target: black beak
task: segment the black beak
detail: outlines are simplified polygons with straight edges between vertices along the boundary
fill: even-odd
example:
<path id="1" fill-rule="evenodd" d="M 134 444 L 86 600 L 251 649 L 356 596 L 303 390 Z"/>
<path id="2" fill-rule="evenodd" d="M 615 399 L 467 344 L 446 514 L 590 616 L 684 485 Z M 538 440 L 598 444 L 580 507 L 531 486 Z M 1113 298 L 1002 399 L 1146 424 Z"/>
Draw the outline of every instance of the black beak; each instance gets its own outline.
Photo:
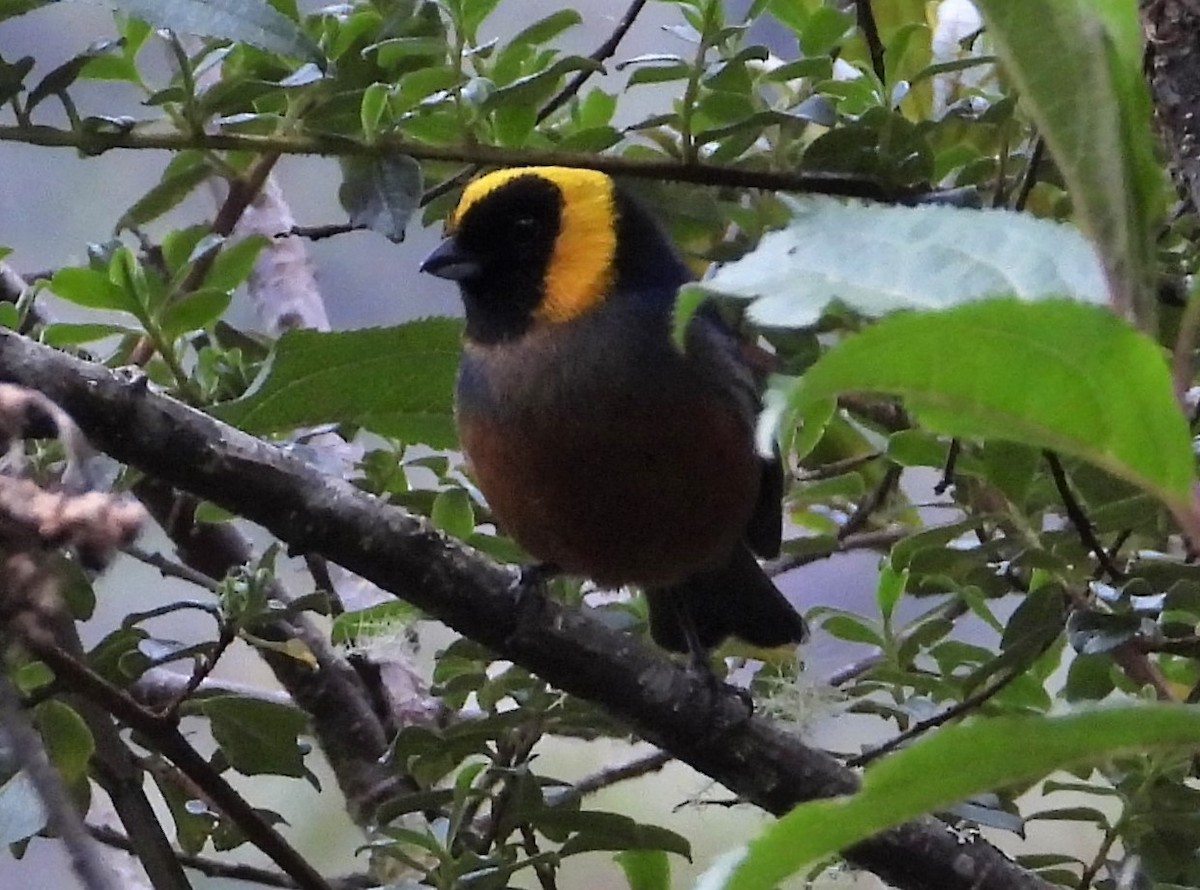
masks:
<path id="1" fill-rule="evenodd" d="M 455 238 L 451 236 L 443 241 L 439 246 L 428 255 L 419 268 L 422 271 L 447 280 L 462 281 L 477 277 L 482 272 L 478 260 L 462 249 Z"/>

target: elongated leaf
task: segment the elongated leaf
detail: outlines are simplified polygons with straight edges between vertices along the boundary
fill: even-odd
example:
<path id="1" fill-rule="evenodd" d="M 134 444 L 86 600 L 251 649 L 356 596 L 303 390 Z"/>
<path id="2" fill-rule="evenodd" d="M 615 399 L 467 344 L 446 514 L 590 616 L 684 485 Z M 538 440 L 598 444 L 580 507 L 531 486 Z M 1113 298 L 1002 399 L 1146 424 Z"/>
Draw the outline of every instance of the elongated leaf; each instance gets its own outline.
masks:
<path id="1" fill-rule="evenodd" d="M 266 0 L 92 0 L 142 20 L 154 26 L 201 36 L 232 40 L 249 44 L 265 50 L 324 64 L 324 56 L 319 47 L 290 19 L 278 11 Z"/>
<path id="2" fill-rule="evenodd" d="M 875 764 L 865 772 L 862 791 L 850 797 L 805 803 L 769 827 L 745 849 L 724 859 L 702 877 L 697 886 L 703 890 L 758 890 L 775 885 L 810 862 L 836 852 L 890 826 L 989 790 L 1034 780 L 1058 769 L 1109 758 L 1119 753 L 1167 747 L 1193 746 L 1200 735 L 1200 713 L 1182 706 L 1148 705 L 1056 717 L 1011 717 L 991 719 L 946 728 Z M 1036 740 L 1036 744 L 1013 744 L 1014 739 Z"/>
<path id="3" fill-rule="evenodd" d="M 794 216 L 786 228 L 766 235 L 755 250 L 740 260 L 723 266 L 701 286 L 724 294 L 753 299 L 749 312 L 754 321 L 769 326 L 798 327 L 814 325 L 831 302 L 835 300 L 864 315 L 877 317 L 898 309 L 932 309 L 948 307 L 987 296 L 1010 294 L 1026 299 L 1069 295 L 1085 302 L 1103 303 L 1108 299 L 1103 271 L 1093 248 L 1076 228 L 1006 211 L 980 211 L 943 206 L 889 207 L 842 202 L 824 197 L 788 201 Z"/>
<path id="4" fill-rule="evenodd" d="M 92 59 L 111 51 L 119 46 L 119 42 L 114 40 L 96 41 L 84 51 L 51 71 L 30 91 L 26 101 L 26 113 L 30 112 L 47 97 L 65 91 L 79 76 L 82 70 Z"/>
<path id="5" fill-rule="evenodd" d="M 514 36 L 511 42 L 515 44 L 540 44 L 548 42 L 564 31 L 582 23 L 582 16 L 577 10 L 569 8 L 563 8 L 533 23 Z"/>
<path id="6" fill-rule="evenodd" d="M 159 323 L 167 337 L 175 337 L 191 331 L 202 329 L 214 322 L 225 312 L 231 301 L 231 294 L 228 290 L 206 287 L 188 294 L 182 298 L 166 307 L 159 319 Z"/>
<path id="7" fill-rule="evenodd" d="M 86 308 L 134 311 L 136 305 L 131 295 L 111 281 L 108 275 L 93 269 L 81 267 L 69 267 L 57 270 L 48 285 L 53 292 L 64 299 Z"/>
<path id="8" fill-rule="evenodd" d="M 59 347 L 90 342 L 110 336 L 137 333 L 133 328 L 119 325 L 100 323 L 53 323 L 45 327 L 40 334 L 40 340 L 48 345 Z"/>
<path id="9" fill-rule="evenodd" d="M 900 394 L 929 430 L 946 435 L 1014 441 L 1075 455 L 1147 490 L 1174 508 L 1184 509 L 1194 480 L 1192 452 L 1186 424 L 1173 399 L 1166 365 L 1158 345 L 1104 309 L 1061 299 L 1024 303 L 1015 299 L 994 299 L 939 312 L 899 313 L 840 343 L 812 366 L 793 392 L 794 403 L 805 404 L 850 390 Z"/>
<path id="10" fill-rule="evenodd" d="M 194 162 L 178 166 L 173 165 L 164 172 L 163 178 L 141 197 L 121 216 L 115 227 L 118 232 L 131 227 L 144 225 L 172 209 L 187 197 L 194 189 L 208 178 L 212 171 L 206 159 L 198 153 Z"/>
<path id="11" fill-rule="evenodd" d="M 569 56 L 559 59 L 549 66 L 535 73 L 517 79 L 494 92 L 485 103 L 485 109 L 491 110 L 503 105 L 509 105 L 535 101 L 539 98 L 541 93 L 552 89 L 561 77 L 577 71 L 603 72 L 603 65 L 587 57 L 579 56 Z"/>
<path id="12" fill-rule="evenodd" d="M 1155 297 L 1148 283 L 1153 254 L 1152 236 L 1162 207 L 1162 175 L 1154 158 L 1150 100 L 1142 71 L 1136 0 L 1095 3 L 1084 0 L 982 0 L 977 4 L 986 21 L 987 31 L 1068 185 L 1080 225 L 1092 236 L 1105 262 L 1117 306 L 1125 312 L 1132 308 L 1142 329 L 1153 329 Z"/>
<path id="13" fill-rule="evenodd" d="M 379 433 L 442 448 L 455 445 L 451 394 L 458 360 L 461 322 L 447 318 L 429 318 L 394 327 L 330 333 L 301 330 L 289 331 L 279 339 L 270 366 L 250 396 L 215 407 L 213 414 L 254 433 L 271 433 L 324 422 L 354 422 Z"/>

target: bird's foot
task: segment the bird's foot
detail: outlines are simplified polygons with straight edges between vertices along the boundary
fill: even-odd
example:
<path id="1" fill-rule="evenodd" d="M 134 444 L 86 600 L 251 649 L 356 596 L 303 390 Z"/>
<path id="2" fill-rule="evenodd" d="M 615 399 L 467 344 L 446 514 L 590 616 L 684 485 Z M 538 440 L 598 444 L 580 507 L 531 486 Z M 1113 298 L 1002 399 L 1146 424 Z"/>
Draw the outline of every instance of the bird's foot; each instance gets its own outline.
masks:
<path id="1" fill-rule="evenodd" d="M 688 664 L 688 671 L 702 680 L 707 688 L 710 700 L 714 726 L 718 732 L 732 731 L 740 728 L 751 719 L 755 711 L 753 697 L 748 689 L 728 683 L 715 672 L 708 652 L 694 650 L 689 653 Z M 741 702 L 745 709 L 743 714 L 731 720 L 721 714 L 720 702 L 729 692 L 733 692 Z"/>
<path id="2" fill-rule="evenodd" d="M 520 564 L 519 569 L 519 585 L 526 589 L 544 584 L 563 573 L 561 567 L 552 562 L 532 562 Z"/>

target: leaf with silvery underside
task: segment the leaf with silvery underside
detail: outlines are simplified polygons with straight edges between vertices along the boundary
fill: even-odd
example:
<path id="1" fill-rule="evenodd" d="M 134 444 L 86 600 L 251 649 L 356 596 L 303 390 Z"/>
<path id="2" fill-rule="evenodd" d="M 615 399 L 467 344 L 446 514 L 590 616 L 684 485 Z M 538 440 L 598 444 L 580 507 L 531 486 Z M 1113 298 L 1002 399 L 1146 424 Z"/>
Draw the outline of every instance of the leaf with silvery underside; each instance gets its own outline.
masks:
<path id="1" fill-rule="evenodd" d="M 1003 210 L 973 210 L 944 206 L 886 207 L 813 196 L 802 200 L 784 199 L 794 215 L 786 228 L 765 235 L 756 249 L 738 261 L 724 265 L 701 285 L 708 290 L 751 300 L 749 315 L 758 324 L 789 328 L 813 326 L 833 302 L 869 317 L 878 317 L 897 310 L 946 308 L 983 297 L 1005 294 L 1028 300 L 1065 295 L 1086 303 L 1102 304 L 1108 299 L 1103 271 L 1094 249 L 1076 228 Z"/>

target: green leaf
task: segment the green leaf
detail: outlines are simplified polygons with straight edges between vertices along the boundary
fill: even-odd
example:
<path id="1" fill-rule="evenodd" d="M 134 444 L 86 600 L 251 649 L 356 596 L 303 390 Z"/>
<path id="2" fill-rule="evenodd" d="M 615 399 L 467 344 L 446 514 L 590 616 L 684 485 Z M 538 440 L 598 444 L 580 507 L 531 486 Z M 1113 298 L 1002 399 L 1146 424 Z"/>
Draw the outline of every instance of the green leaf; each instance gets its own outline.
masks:
<path id="1" fill-rule="evenodd" d="M 803 55 L 807 57 L 828 55 L 855 25 L 855 17 L 853 13 L 822 6 L 813 11 L 799 36 Z"/>
<path id="2" fill-rule="evenodd" d="M 94 309 L 133 311 L 134 307 L 129 296 L 124 290 L 113 283 L 105 273 L 85 267 L 68 267 L 57 270 L 49 282 L 49 289 L 60 297 L 79 306 Z"/>
<path id="3" fill-rule="evenodd" d="M 807 864 L 830 855 L 891 826 L 991 790 L 1029 782 L 1059 769 L 1103 760 L 1121 753 L 1161 748 L 1191 748 L 1200 734 L 1200 713 L 1181 705 L 1146 705 L 1056 717 L 1003 717 L 947 727 L 866 769 L 861 791 L 852 796 L 803 804 L 767 828 L 735 857 L 726 857 L 697 883 L 700 890 L 754 890 L 774 886 Z M 1013 739 L 1036 739 L 1036 744 L 1013 745 Z"/>
<path id="4" fill-rule="evenodd" d="M 348 214 L 351 225 L 364 226 L 382 234 L 395 244 L 403 241 L 406 227 L 418 204 L 423 188 L 422 169 L 416 161 L 405 155 L 392 155 L 379 158 L 343 158 L 341 162 L 343 181 L 338 190 L 339 201 Z"/>
<path id="5" fill-rule="evenodd" d="M 52 700 L 39 704 L 35 714 L 35 723 L 42 736 L 50 761 L 69 786 L 87 777 L 88 765 L 94 749 L 93 737 L 87 725 L 76 711 L 64 703 Z"/>
<path id="6" fill-rule="evenodd" d="M 1092 246 L 1073 227 L 1002 210 L 972 210 L 943 206 L 895 207 L 849 203 L 817 197 L 800 200 L 785 199 L 794 214 L 787 228 L 766 234 L 756 249 L 740 260 L 722 266 L 702 287 L 753 301 L 748 312 L 755 321 L 766 326 L 801 327 L 814 325 L 833 300 L 863 314 L 875 318 L 895 310 L 944 308 L 988 296 L 1010 294 L 1027 299 L 1067 295 L 1093 304 L 1108 300 L 1103 273 Z"/>
<path id="7" fill-rule="evenodd" d="M 25 89 L 24 79 L 36 65 L 33 56 L 25 56 L 12 63 L 7 62 L 0 58 L 0 103 L 5 103 Z M 0 7 L 0 21 L 6 16 Z"/>
<path id="8" fill-rule="evenodd" d="M 199 185 L 208 179 L 212 171 L 206 159 L 196 152 L 192 163 L 181 165 L 171 164 L 160 181 L 147 192 L 121 216 L 115 227 L 117 232 L 147 223 L 161 216 L 178 205 Z"/>
<path id="9" fill-rule="evenodd" d="M 627 82 L 627 88 L 640 84 L 648 84 L 687 79 L 691 72 L 691 65 L 681 61 L 675 63 L 660 65 L 651 65 L 639 67 L 633 71 Z"/>
<path id="10" fill-rule="evenodd" d="M 295 427 L 330 422 L 348 422 L 362 425 L 378 433 L 445 449 L 455 445 L 451 392 L 458 361 L 462 322 L 447 318 L 429 318 L 394 327 L 327 333 L 305 330 L 288 331 L 279 339 L 270 365 L 251 395 L 211 409 L 217 417 L 256 433 L 281 432 Z"/>
<path id="11" fill-rule="evenodd" d="M 574 9 L 564 8 L 553 13 L 535 22 L 521 31 L 511 39 L 512 44 L 530 44 L 534 45 L 546 43 L 564 31 L 582 23 L 582 15 Z"/>
<path id="12" fill-rule="evenodd" d="M 306 750 L 299 744 L 298 735 L 307 729 L 307 719 L 303 712 L 293 707 L 263 700 L 231 695 L 224 695 L 203 700 L 198 706 L 200 711 L 209 718 L 212 734 L 229 764 L 245 775 L 267 774 L 300 777 L 308 775 L 302 759 Z"/>
<path id="13" fill-rule="evenodd" d="M 489 110 L 505 105 L 537 101 L 543 93 L 552 89 L 559 79 L 567 74 L 579 71 L 603 72 L 603 65 L 589 58 L 580 56 L 567 56 L 556 61 L 547 67 L 535 73 L 517 79 L 496 90 L 484 104 L 485 109 Z"/>
<path id="14" fill-rule="evenodd" d="M 658 850 L 624 850 L 613 857 L 623 870 L 630 890 L 670 890 L 670 863 L 666 852 Z"/>
<path id="15" fill-rule="evenodd" d="M 436 527 L 450 535 L 463 539 L 469 537 L 475 529 L 475 516 L 473 507 L 468 493 L 463 488 L 450 488 L 437 493 L 430 515 L 430 519 Z"/>
<path id="16" fill-rule="evenodd" d="M 1142 71 L 1141 41 L 1135 0 L 1096 3 L 1085 0 L 982 0 L 977 4 L 986 22 L 988 34 L 1066 182 L 1080 225 L 1093 239 L 1105 263 L 1116 307 L 1133 312 L 1141 328 L 1153 331 L 1156 306 L 1150 275 L 1154 253 L 1153 240 L 1163 205 L 1162 172 L 1156 164 L 1150 100 Z"/>
<path id="17" fill-rule="evenodd" d="M 206 287 L 190 293 L 168 305 L 159 318 L 159 323 L 165 336 L 173 338 L 189 332 L 205 328 L 220 318 L 230 304 L 232 295 L 230 291 L 217 288 Z"/>
<path id="18" fill-rule="evenodd" d="M 106 5 L 158 27 L 196 35 L 246 43 L 267 51 L 324 64 L 324 54 L 296 23 L 273 7 L 267 0 L 101 0 Z"/>
<path id="19" fill-rule="evenodd" d="M 270 238 L 260 234 L 254 234 L 231 243 L 227 241 L 215 258 L 204 280 L 205 288 L 231 292 L 248 277 L 261 251 L 271 242 Z"/>
<path id="20" fill-rule="evenodd" d="M 111 51 L 119 46 L 119 41 L 113 40 L 96 41 L 84 51 L 51 71 L 30 91 L 26 101 L 25 112 L 30 113 L 44 98 L 64 92 L 79 76 L 84 67 L 94 58 Z"/>
<path id="21" fill-rule="evenodd" d="M 549 831 L 571 831 L 571 835 L 560 849 L 559 854 L 564 857 L 593 850 L 605 850 L 622 851 L 632 849 L 662 850 L 691 859 L 691 849 L 688 840 L 675 832 L 653 825 L 642 824 L 623 814 L 598 811 L 578 811 L 559 808 L 546 808 L 534 814 L 530 822 L 541 831 L 543 827 Z"/>
<path id="22" fill-rule="evenodd" d="M 420 610 L 406 602 L 397 600 L 385 602 L 363 609 L 341 614 L 334 621 L 331 633 L 331 642 L 337 645 L 356 644 L 363 638 L 395 633 L 397 627 L 403 627 L 422 617 Z"/>
<path id="23" fill-rule="evenodd" d="M 0 303 L 0 326 L 10 330 L 18 330 L 21 320 L 21 313 L 14 303 Z"/>
<path id="24" fill-rule="evenodd" d="M 1166 363 L 1157 344 L 1105 310 L 1064 300 L 1024 303 L 1014 299 L 992 299 L 940 312 L 898 313 L 843 341 L 814 364 L 793 391 L 793 403 L 805 404 L 851 390 L 900 394 L 929 430 L 949 436 L 1013 441 L 1077 456 L 1155 495 L 1176 511 L 1185 511 L 1194 479 L 1193 460 L 1186 423 L 1174 401 Z"/>
<path id="25" fill-rule="evenodd" d="M 383 113 L 386 108 L 390 89 L 389 85 L 382 83 L 373 83 L 364 91 L 360 107 L 360 122 L 364 134 L 368 141 L 372 141 L 377 134 Z"/>

